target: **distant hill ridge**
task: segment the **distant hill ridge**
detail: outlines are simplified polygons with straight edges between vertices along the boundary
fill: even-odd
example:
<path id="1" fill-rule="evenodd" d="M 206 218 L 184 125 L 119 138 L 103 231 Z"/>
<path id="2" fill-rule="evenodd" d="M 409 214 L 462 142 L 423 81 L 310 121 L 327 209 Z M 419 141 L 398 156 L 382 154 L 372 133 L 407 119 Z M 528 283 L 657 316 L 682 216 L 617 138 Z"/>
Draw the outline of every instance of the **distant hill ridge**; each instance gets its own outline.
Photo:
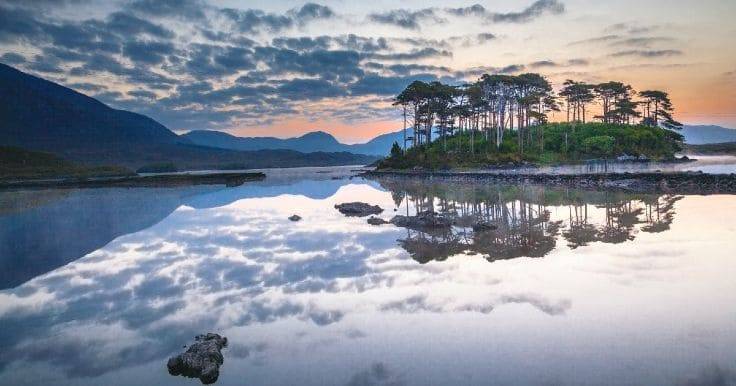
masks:
<path id="1" fill-rule="evenodd" d="M 736 129 L 732 129 L 714 125 L 685 125 L 680 132 L 685 138 L 685 143 L 694 145 L 718 143 L 736 142 Z"/>
<path id="2" fill-rule="evenodd" d="M 180 169 L 262 168 L 271 167 L 320 166 L 367 164 L 374 161 L 376 157 L 339 152 L 318 152 L 307 154 L 287 149 L 275 150 L 238 151 L 199 146 L 176 134 L 149 117 L 127 111 L 114 109 L 95 99 L 55 83 L 22 72 L 0 62 L 0 146 L 11 146 L 29 150 L 49 152 L 68 160 L 89 164 L 126 166 L 134 170 L 145 165 L 170 162 Z"/>
<path id="3" fill-rule="evenodd" d="M 388 154 L 392 145 L 395 141 L 401 144 L 403 140 L 403 135 L 402 131 L 380 135 L 363 144 L 343 144 L 330 134 L 322 131 L 310 132 L 299 137 L 283 139 L 272 137 L 238 137 L 220 131 L 204 130 L 196 130 L 182 135 L 183 138 L 194 144 L 226 149 L 246 151 L 269 149 L 284 149 L 305 152 L 321 151 L 328 152 L 346 152 L 379 156 L 384 156 Z"/>

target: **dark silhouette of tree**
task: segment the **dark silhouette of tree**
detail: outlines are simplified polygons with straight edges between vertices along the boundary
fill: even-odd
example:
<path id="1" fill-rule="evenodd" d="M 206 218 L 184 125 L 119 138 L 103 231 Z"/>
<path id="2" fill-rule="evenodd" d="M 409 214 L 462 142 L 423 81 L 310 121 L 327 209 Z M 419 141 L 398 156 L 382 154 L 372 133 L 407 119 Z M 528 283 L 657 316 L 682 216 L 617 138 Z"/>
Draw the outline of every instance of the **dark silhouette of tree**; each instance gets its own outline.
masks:
<path id="1" fill-rule="evenodd" d="M 639 96 L 643 98 L 642 105 L 644 107 L 644 111 L 642 123 L 651 126 L 662 126 L 669 129 L 678 129 L 682 127 L 682 124 L 674 120 L 672 116 L 674 108 L 669 98 L 668 93 L 662 91 L 652 90 L 640 91 Z"/>

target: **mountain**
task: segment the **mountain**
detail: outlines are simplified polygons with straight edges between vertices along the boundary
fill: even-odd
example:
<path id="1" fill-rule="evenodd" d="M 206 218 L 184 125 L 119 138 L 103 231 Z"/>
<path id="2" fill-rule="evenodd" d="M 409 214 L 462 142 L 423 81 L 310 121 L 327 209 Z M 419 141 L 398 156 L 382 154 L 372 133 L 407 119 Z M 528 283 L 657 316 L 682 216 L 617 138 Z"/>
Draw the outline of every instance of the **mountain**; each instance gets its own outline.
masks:
<path id="1" fill-rule="evenodd" d="M 126 111 L 113 109 L 95 99 L 54 83 L 26 74 L 6 65 L 0 64 L 0 114 L 3 118 L 0 122 L 0 143 L 31 149 L 54 151 L 68 147 L 92 146 L 102 143 L 106 143 L 112 146 L 140 143 L 158 143 L 173 144 L 182 142 L 182 139 L 162 125 L 152 119 L 142 115 Z"/>
<path id="2" fill-rule="evenodd" d="M 403 139 L 402 131 L 381 135 L 363 144 L 342 144 L 330 134 L 321 131 L 311 132 L 299 137 L 284 139 L 272 137 L 239 137 L 218 131 L 196 130 L 182 135 L 182 138 L 196 145 L 243 151 L 270 149 L 285 149 L 306 152 L 322 151 L 327 152 L 349 152 L 355 154 L 362 154 L 384 156 L 388 154 L 394 141 L 401 143 Z"/>
<path id="3" fill-rule="evenodd" d="M 720 126 L 710 125 L 686 125 L 678 132 L 684 136 L 687 144 L 697 145 L 704 144 L 715 143 L 736 142 L 736 129 L 725 128 Z"/>
<path id="4" fill-rule="evenodd" d="M 346 153 L 319 152 L 308 154 L 286 149 L 280 150 L 238 151 L 199 146 L 176 134 L 149 117 L 127 111 L 114 109 L 90 97 L 55 83 L 22 72 L 0 63 L 0 146 L 11 146 L 31 150 L 53 153 L 67 160 L 96 165 L 117 165 L 130 167 L 134 169 L 146 165 L 171 162 L 180 169 L 227 168 L 252 168 L 347 165 L 367 164 L 374 161 L 376 157 Z M 320 142 L 311 138 L 308 143 Z"/>

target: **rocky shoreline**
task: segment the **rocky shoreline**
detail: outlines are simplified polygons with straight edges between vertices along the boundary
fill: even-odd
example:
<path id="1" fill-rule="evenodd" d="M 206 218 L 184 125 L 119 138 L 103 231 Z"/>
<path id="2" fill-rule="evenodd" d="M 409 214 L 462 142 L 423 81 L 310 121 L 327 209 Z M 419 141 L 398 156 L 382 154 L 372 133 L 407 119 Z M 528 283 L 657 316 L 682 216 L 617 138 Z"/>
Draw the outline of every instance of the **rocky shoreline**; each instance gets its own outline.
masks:
<path id="1" fill-rule="evenodd" d="M 134 187 L 170 187 L 196 185 L 225 185 L 231 187 L 241 185 L 246 182 L 262 180 L 266 177 L 264 173 L 257 172 L 255 173 L 223 173 L 201 174 L 173 174 L 163 175 L 108 177 L 100 178 L 73 178 L 38 180 L 0 181 L 0 190 L 25 189 L 72 188 Z"/>
<path id="2" fill-rule="evenodd" d="M 707 174 L 699 172 L 677 172 L 669 173 L 647 172 L 638 173 L 578 174 L 540 174 L 475 172 L 429 171 L 370 171 L 362 174 L 367 177 L 398 178 L 439 179 L 460 182 L 483 182 L 505 184 L 523 184 L 567 187 L 588 190 L 602 190 L 650 193 L 693 194 L 699 195 L 716 194 L 736 194 L 736 174 Z"/>

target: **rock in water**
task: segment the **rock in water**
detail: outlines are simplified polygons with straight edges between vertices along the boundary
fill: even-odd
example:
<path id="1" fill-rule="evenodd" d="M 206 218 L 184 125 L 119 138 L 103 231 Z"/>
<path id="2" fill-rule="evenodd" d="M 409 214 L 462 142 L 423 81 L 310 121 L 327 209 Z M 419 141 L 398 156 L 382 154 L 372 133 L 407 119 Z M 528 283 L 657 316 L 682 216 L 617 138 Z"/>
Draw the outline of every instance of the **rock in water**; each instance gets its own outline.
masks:
<path id="1" fill-rule="evenodd" d="M 291 221 L 295 221 L 293 222 L 300 221 L 302 219 L 299 215 L 293 214 L 295 215 L 293 215 L 288 218 Z"/>
<path id="2" fill-rule="evenodd" d="M 227 347 L 227 338 L 214 333 L 209 333 L 205 335 L 199 335 L 195 337 L 195 343 L 190 346 L 185 352 L 169 359 L 167 364 L 168 370 L 171 375 L 180 375 L 192 378 L 199 378 L 203 384 L 211 384 L 217 381 L 219 374 L 219 368 L 223 363 L 223 357 L 221 353 L 222 348 Z"/>
<path id="3" fill-rule="evenodd" d="M 483 232 L 495 230 L 497 229 L 497 226 L 493 224 L 483 221 L 479 221 L 479 222 L 473 225 L 472 228 L 474 232 Z"/>
<path id="4" fill-rule="evenodd" d="M 381 218 L 373 216 L 371 216 L 367 221 L 368 224 L 373 225 L 379 226 L 380 225 L 387 224 L 388 222 Z"/>
<path id="5" fill-rule="evenodd" d="M 339 210 L 343 214 L 347 216 L 363 217 L 369 215 L 380 214 L 384 210 L 376 205 L 371 205 L 366 203 L 360 202 L 351 202 L 335 205 L 335 208 Z"/>
<path id="6" fill-rule="evenodd" d="M 453 225 L 453 220 L 450 218 L 431 211 L 418 212 L 416 216 L 409 216 L 397 215 L 389 221 L 396 226 L 422 231 L 448 229 Z"/>

